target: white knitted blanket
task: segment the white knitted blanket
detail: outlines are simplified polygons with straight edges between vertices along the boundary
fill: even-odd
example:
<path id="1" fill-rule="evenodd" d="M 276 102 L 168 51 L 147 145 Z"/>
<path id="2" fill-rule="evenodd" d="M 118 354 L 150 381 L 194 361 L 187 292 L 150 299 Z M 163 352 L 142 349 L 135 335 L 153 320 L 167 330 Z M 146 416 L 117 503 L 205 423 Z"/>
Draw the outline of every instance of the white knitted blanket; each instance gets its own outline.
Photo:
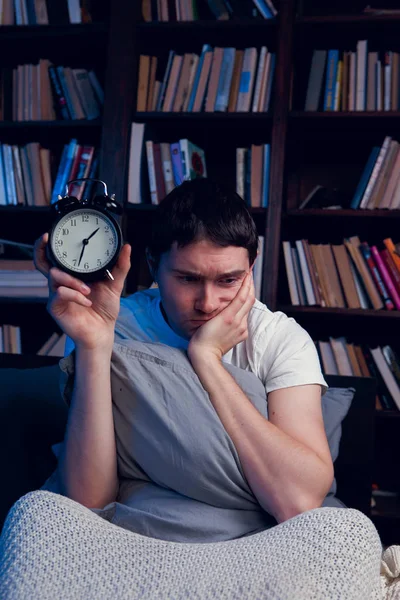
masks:
<path id="1" fill-rule="evenodd" d="M 400 546 L 389 547 L 383 554 L 379 536 L 371 520 L 357 510 L 325 507 L 303 513 L 270 529 L 250 536 L 229 541 L 212 543 L 180 543 L 156 539 L 132 532 L 110 523 L 83 506 L 63 496 L 46 491 L 35 491 L 27 494 L 17 501 L 8 514 L 0 541 L 0 596 L 2 600 L 182 600 L 186 599 L 201 600 L 375 600 L 400 598 Z"/>

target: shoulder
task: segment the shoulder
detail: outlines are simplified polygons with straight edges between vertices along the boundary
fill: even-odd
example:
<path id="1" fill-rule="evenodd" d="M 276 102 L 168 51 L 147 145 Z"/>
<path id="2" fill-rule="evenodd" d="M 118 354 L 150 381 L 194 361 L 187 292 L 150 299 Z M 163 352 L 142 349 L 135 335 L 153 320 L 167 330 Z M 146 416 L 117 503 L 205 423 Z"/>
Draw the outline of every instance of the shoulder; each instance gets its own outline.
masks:
<path id="1" fill-rule="evenodd" d="M 269 310 L 265 305 L 257 301 L 250 314 L 249 321 L 249 350 L 253 356 L 255 370 L 260 378 L 265 382 L 268 392 L 280 388 L 313 383 L 317 383 L 325 387 L 326 383 L 322 375 L 317 351 L 314 343 L 308 332 L 294 319 L 279 311 L 274 312 Z"/>
<path id="2" fill-rule="evenodd" d="M 137 292 L 129 296 L 121 298 L 119 315 L 116 322 L 115 331 L 117 338 L 135 338 L 138 331 L 144 329 L 153 311 L 154 304 L 158 302 L 159 294 L 159 290 L 154 288 Z"/>
<path id="3" fill-rule="evenodd" d="M 304 328 L 299 325 L 293 318 L 280 311 L 272 311 L 264 304 L 257 300 L 250 312 L 249 319 L 249 333 L 255 343 L 262 340 L 278 343 L 288 335 L 293 335 L 297 337 L 302 337 L 306 339 L 310 339 L 309 335 Z"/>
<path id="4" fill-rule="evenodd" d="M 158 288 L 150 288 L 135 293 L 125 297 L 121 298 L 120 307 L 120 313 L 126 311 L 132 312 L 138 309 L 146 309 L 155 301 L 159 298 L 159 292 Z"/>

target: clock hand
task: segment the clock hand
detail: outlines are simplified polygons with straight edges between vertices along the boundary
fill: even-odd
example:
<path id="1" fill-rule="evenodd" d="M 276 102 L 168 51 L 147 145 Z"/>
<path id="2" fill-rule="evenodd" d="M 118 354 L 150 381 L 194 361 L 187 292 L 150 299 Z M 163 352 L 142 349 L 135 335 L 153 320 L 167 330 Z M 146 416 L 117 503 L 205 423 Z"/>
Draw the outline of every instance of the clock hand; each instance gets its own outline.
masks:
<path id="1" fill-rule="evenodd" d="M 83 245 L 81 253 L 78 264 L 79 267 L 83 256 L 86 245 L 88 244 L 90 239 L 96 234 L 99 229 L 98 227 L 89 237 L 84 239 L 82 243 L 83 243 Z"/>
<path id="2" fill-rule="evenodd" d="M 86 241 L 88 242 L 97 232 L 99 229 L 98 227 L 87 239 Z"/>
<path id="3" fill-rule="evenodd" d="M 79 267 L 84 253 L 85 248 L 88 243 L 88 240 L 86 239 L 84 239 L 83 242 L 82 250 L 80 256 L 78 264 Z"/>

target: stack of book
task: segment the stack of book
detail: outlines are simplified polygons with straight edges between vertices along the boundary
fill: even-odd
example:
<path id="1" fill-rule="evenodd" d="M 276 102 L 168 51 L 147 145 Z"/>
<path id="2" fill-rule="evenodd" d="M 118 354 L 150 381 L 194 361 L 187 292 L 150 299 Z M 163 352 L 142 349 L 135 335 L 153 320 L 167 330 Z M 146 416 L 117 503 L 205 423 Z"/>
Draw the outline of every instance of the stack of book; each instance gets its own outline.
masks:
<path id="1" fill-rule="evenodd" d="M 393 51 L 368 51 L 368 40 L 359 40 L 356 45 L 356 49 L 352 51 L 340 51 L 336 49 L 322 50 L 314 50 L 310 70 L 305 105 L 305 111 L 396 111 L 400 108 L 399 83 L 400 53 Z"/>
<path id="2" fill-rule="evenodd" d="M 353 209 L 400 209 L 400 145 L 398 141 L 394 140 L 389 136 L 385 136 L 382 146 L 374 146 L 372 149 L 360 179 L 350 206 Z"/>
<path id="3" fill-rule="evenodd" d="M 307 240 L 296 240 L 293 248 L 288 240 L 283 242 L 283 251 L 290 296 L 292 305 L 310 305 L 356 309 L 375 309 L 400 310 L 400 244 L 395 245 L 390 237 L 382 241 L 383 248 L 379 249 L 375 244 L 370 246 L 365 242 L 361 242 L 357 235 L 345 239 L 341 245 L 321 244 L 309 244 Z"/>
<path id="4" fill-rule="evenodd" d="M 37 355 L 48 356 L 56 356 L 63 357 L 64 353 L 66 338 L 67 337 L 65 333 L 61 333 L 54 332 L 42 346 L 37 352 Z"/>
<path id="5" fill-rule="evenodd" d="M 21 327 L 7 324 L 0 325 L 0 353 L 22 354 L 21 333 Z M 36 355 L 49 356 L 54 356 L 63 357 L 66 338 L 66 334 L 61 334 L 54 332 L 46 341 L 37 352 Z"/>
<path id="6" fill-rule="evenodd" d="M 0 325 L 0 352 L 3 353 L 18 354 L 22 354 L 21 339 L 21 334 L 20 327 L 9 324 Z"/>
<path id="7" fill-rule="evenodd" d="M 253 145 L 249 148 L 236 148 L 236 191 L 246 202 L 249 206 L 266 208 L 268 206 L 269 194 L 270 166 L 270 143 L 263 145 Z"/>
<path id="8" fill-rule="evenodd" d="M 40 59 L 38 64 L 24 64 L 12 69 L 4 66 L 0 71 L 0 120 L 11 121 L 22 121 L 86 119 L 94 119 L 100 116 L 104 98 L 103 90 L 93 69 L 75 68 L 54 65 L 47 59 Z"/>
<path id="9" fill-rule="evenodd" d="M 150 191 L 150 203 L 155 205 L 160 203 L 168 193 L 185 180 L 201 177 L 207 177 L 207 171 L 204 151 L 197 145 L 185 138 L 172 143 L 163 142 L 159 143 L 149 140 L 144 141 L 145 131 L 145 124 L 139 123 L 132 123 L 131 132 L 131 141 L 129 163 L 128 192 L 128 203 L 138 204 L 147 202 L 144 189 L 143 171 L 145 169 Z"/>
<path id="10" fill-rule="evenodd" d="M 84 0 L 57 0 L 56 2 L 49 0 L 3 0 L 1 4 L 2 8 L 0 12 L 0 25 L 52 25 L 82 23 L 90 23 L 92 19 L 90 11 L 88 9 L 88 3 Z"/>
<path id="11" fill-rule="evenodd" d="M 151 0 L 142 0 L 142 12 L 143 20 L 147 22 L 154 21 L 193 21 L 199 19 L 199 4 L 204 2 L 204 0 L 160 0 L 156 3 Z M 208 7 L 216 19 L 221 20 L 225 20 L 237 17 L 250 17 L 259 15 L 266 19 L 271 19 L 277 15 L 277 11 L 272 0 L 207 0 Z"/>
<path id="12" fill-rule="evenodd" d="M 48 281 L 46 277 L 36 269 L 32 260 L 22 260 L 0 259 L 0 297 L 12 297 L 17 298 L 21 297 L 38 298 L 48 298 Z"/>
<path id="13" fill-rule="evenodd" d="M 372 348 L 362 345 L 349 343 L 345 337 L 335 338 L 330 337 L 328 341 L 317 341 L 316 344 L 324 374 L 365 377 L 376 377 L 378 385 L 378 395 L 376 406 L 377 410 L 400 410 L 400 360 L 395 351 L 388 345 Z"/>
<path id="14" fill-rule="evenodd" d="M 268 51 L 266 45 L 259 49 L 252 47 L 241 49 L 217 47 L 213 49 L 209 44 L 204 44 L 200 56 L 194 53 L 180 54 L 172 50 L 169 53 L 166 69 L 160 78 L 158 56 L 140 55 L 137 100 L 137 111 L 188 112 L 265 112 L 269 111 L 272 84 L 275 66 L 275 54 Z"/>
<path id="15" fill-rule="evenodd" d="M 75 139 L 64 146 L 56 178 L 53 186 L 51 165 L 52 161 L 50 150 L 43 147 L 37 142 L 32 142 L 24 146 L 0 144 L 0 205 L 47 206 L 52 202 L 56 202 L 58 194 L 64 195 L 66 182 L 75 178 L 88 177 L 95 177 L 97 166 L 97 160 L 94 147 L 79 145 Z M 72 194 L 80 197 L 83 193 L 83 186 L 77 186 L 71 188 Z M 90 193 L 89 181 L 86 185 Z"/>
<path id="16" fill-rule="evenodd" d="M 72 139 L 68 144 L 64 145 L 60 161 L 51 196 L 51 203 L 57 202 L 58 195 L 64 196 L 66 183 L 75 179 L 86 178 L 95 178 L 98 168 L 98 153 L 93 146 L 88 146 L 79 144 L 76 139 Z M 91 196 L 94 183 L 90 181 L 83 184 L 81 183 L 72 184 L 69 188 L 69 195 L 80 199 L 83 197 L 87 198 Z"/>

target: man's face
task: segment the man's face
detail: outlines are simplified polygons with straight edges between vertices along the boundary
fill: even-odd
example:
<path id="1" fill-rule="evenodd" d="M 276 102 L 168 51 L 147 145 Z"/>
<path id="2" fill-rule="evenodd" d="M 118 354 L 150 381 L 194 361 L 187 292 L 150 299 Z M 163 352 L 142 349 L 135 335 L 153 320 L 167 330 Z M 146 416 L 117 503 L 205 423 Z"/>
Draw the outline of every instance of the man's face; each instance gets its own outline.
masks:
<path id="1" fill-rule="evenodd" d="M 170 250 L 162 255 L 157 273 L 157 279 L 163 308 L 168 319 L 168 323 L 175 332 L 182 337 L 190 339 L 198 327 L 221 312 L 236 295 L 250 266 L 247 248 L 231 246 L 223 248 L 207 240 L 202 240 L 191 244 L 183 248 L 178 248 L 175 242 Z"/>

